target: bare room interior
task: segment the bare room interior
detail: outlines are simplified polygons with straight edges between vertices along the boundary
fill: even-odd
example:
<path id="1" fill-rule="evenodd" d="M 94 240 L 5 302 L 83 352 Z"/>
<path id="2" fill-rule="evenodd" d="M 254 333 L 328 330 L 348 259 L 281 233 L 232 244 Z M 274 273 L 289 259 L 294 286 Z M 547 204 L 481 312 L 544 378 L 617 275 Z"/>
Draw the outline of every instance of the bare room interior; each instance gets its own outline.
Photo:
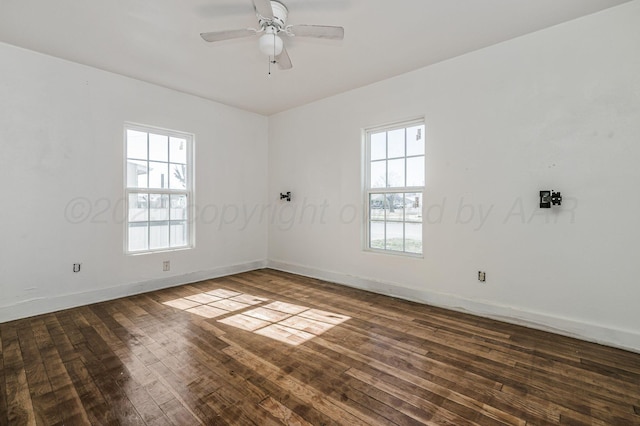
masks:
<path id="1" fill-rule="evenodd" d="M 0 166 L 5 184 L 1 213 L 0 300 L 0 425 L 640 425 L 640 284 L 633 268 L 638 264 L 640 233 L 640 0 L 277 0 L 91 1 L 1 0 L 0 7 Z"/>

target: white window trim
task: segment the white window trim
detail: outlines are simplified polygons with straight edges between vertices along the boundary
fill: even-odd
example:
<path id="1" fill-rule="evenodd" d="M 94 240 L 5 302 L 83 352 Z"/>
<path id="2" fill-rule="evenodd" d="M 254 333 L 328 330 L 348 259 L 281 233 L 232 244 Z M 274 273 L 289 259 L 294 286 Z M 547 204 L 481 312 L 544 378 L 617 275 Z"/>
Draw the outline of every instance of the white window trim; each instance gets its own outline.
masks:
<path id="1" fill-rule="evenodd" d="M 195 214 L 194 210 L 195 202 L 195 135 L 187 132 L 183 132 L 147 125 L 129 122 L 125 122 L 123 130 L 124 153 L 123 157 L 124 209 L 124 250 L 125 254 L 134 256 L 154 253 L 179 251 L 193 249 L 195 246 Z M 171 189 L 145 188 L 128 188 L 127 183 L 127 163 L 128 157 L 127 152 L 127 131 L 129 130 L 165 135 L 169 137 L 184 138 L 187 140 L 187 175 L 189 178 L 187 181 L 187 188 L 183 190 Z M 129 234 L 128 226 L 129 222 L 129 194 L 135 193 L 147 193 L 175 195 L 186 195 L 187 199 L 187 219 L 189 244 L 184 246 L 130 251 L 128 238 Z"/>
<path id="2" fill-rule="evenodd" d="M 371 134 L 383 131 L 388 132 L 418 125 L 425 125 L 425 121 L 424 117 L 420 117 L 400 122 L 395 122 L 385 125 L 380 125 L 363 129 L 363 158 L 364 162 L 363 169 L 364 218 L 363 247 L 363 251 L 367 252 L 421 259 L 424 258 L 424 201 L 426 182 L 424 186 L 399 187 L 387 188 L 370 188 L 371 147 L 370 140 Z M 392 193 L 421 193 L 423 197 L 422 210 L 422 234 L 423 248 L 421 253 L 415 253 L 409 252 L 375 248 L 370 247 L 371 230 L 370 203 L 370 198 L 371 194 L 390 194 Z M 426 128 L 423 137 L 425 141 L 425 153 L 423 154 L 425 163 L 425 175 L 426 173 Z M 401 158 L 411 158 L 420 157 L 421 155 L 407 156 Z M 407 171 L 405 166 L 405 184 Z M 402 223 L 406 223 L 403 219 Z"/>

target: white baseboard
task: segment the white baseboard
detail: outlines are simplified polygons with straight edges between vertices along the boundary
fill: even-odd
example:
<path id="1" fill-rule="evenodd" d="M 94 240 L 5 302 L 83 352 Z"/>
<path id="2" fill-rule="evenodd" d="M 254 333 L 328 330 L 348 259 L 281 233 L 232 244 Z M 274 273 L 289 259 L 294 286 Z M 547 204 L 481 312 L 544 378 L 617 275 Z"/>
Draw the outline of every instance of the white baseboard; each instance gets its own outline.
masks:
<path id="1" fill-rule="evenodd" d="M 59 295 L 53 297 L 28 299 L 12 305 L 0 307 L 0 323 L 66 309 L 157 290 L 235 274 L 263 268 L 268 264 L 265 260 L 244 263 L 221 267 L 210 270 L 196 272 L 164 278 L 132 283 L 84 292 Z"/>
<path id="2" fill-rule="evenodd" d="M 567 336 L 635 352 L 640 353 L 640 333 L 634 331 L 619 329 L 557 316 L 500 305 L 486 301 L 465 299 L 455 295 L 406 288 L 393 283 L 383 282 L 351 275 L 273 260 L 267 261 L 260 260 L 181 275 L 77 293 L 58 295 L 54 297 L 29 299 L 12 305 L 0 307 L 0 323 L 118 298 L 235 274 L 268 267 L 273 269 L 319 279 L 393 297 L 480 316 Z"/>
<path id="3" fill-rule="evenodd" d="M 492 303 L 488 301 L 464 299 L 456 295 L 411 289 L 400 286 L 396 284 L 383 282 L 337 272 L 323 270 L 296 264 L 270 260 L 266 267 L 282 271 L 324 280 L 393 297 L 480 316 L 575 338 L 635 352 L 640 353 L 640 333 L 633 331 L 613 328 L 591 323 L 560 317 L 545 313 L 530 311 Z"/>

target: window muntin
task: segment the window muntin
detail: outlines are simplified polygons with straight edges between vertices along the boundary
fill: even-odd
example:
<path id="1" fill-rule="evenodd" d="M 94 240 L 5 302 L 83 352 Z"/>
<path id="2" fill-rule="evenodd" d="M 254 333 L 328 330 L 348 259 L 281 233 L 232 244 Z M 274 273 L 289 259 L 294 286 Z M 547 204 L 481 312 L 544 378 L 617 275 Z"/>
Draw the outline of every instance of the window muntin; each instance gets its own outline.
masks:
<path id="1" fill-rule="evenodd" d="M 424 122 L 420 120 L 366 131 L 366 198 L 367 210 L 366 249 L 413 255 L 422 255 L 422 224 L 423 196 L 425 181 L 425 165 Z"/>
<path id="2" fill-rule="evenodd" d="M 127 221 L 126 226 L 126 253 L 139 253 L 186 248 L 193 245 L 193 230 L 191 224 L 189 207 L 193 198 L 192 169 L 191 164 L 193 141 L 193 136 L 189 134 L 136 125 L 125 125 L 126 156 L 125 163 Z"/>

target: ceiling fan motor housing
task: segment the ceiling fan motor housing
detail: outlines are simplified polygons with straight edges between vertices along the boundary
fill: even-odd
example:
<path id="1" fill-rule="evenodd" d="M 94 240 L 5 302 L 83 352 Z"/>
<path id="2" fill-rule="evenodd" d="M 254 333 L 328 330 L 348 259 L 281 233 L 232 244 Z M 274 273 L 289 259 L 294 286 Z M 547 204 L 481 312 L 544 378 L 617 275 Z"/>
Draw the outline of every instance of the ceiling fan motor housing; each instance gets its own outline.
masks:
<path id="1" fill-rule="evenodd" d="M 271 1 L 271 5 L 274 17 L 273 20 L 269 19 L 265 19 L 263 16 L 258 15 L 260 26 L 265 29 L 268 26 L 272 26 L 276 27 L 278 31 L 282 30 L 286 24 L 288 14 L 288 10 L 285 5 L 277 1 Z"/>

